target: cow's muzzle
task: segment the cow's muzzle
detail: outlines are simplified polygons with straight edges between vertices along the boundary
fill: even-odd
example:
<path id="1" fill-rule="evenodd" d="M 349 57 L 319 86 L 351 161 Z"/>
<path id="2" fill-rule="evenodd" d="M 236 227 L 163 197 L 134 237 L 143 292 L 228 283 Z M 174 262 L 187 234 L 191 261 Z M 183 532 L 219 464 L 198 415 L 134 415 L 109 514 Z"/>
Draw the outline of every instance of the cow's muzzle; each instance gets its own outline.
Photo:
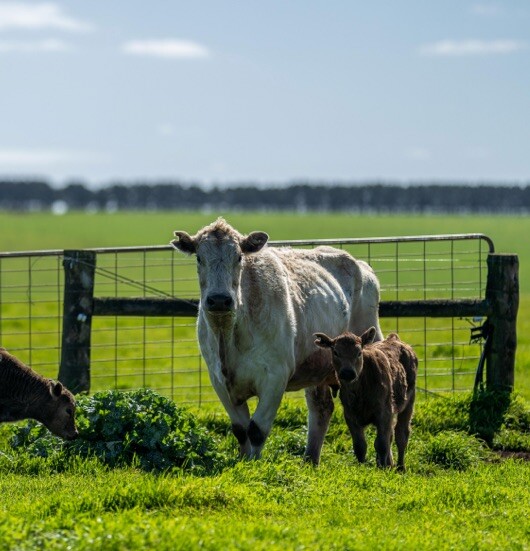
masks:
<path id="1" fill-rule="evenodd" d="M 342 381 L 348 382 L 352 382 L 356 380 L 357 376 L 356 372 L 354 370 L 348 369 L 344 369 L 339 372 L 339 379 Z"/>
<path id="2" fill-rule="evenodd" d="M 234 305 L 234 301 L 230 295 L 221 293 L 209 295 L 206 299 L 206 309 L 208 312 L 221 313 L 232 312 Z"/>
<path id="3" fill-rule="evenodd" d="M 69 440 L 74 440 L 78 438 L 79 436 L 79 432 L 77 431 L 73 432 L 75 433 L 71 433 L 66 436 L 66 439 Z"/>

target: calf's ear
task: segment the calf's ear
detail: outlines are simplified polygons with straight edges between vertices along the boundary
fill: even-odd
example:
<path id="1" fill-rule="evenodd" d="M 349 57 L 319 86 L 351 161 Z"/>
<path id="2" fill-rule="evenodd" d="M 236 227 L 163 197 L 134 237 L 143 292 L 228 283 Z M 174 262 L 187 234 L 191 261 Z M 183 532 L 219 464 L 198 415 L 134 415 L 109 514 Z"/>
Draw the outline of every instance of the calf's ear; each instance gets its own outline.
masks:
<path id="1" fill-rule="evenodd" d="M 331 348 L 333 345 L 334 341 L 324 333 L 315 333 L 314 336 L 316 337 L 315 341 L 314 341 L 316 345 L 322 348 Z"/>
<path id="2" fill-rule="evenodd" d="M 196 253 L 196 246 L 194 241 L 191 236 L 187 233 L 183 231 L 175 231 L 174 234 L 177 239 L 171 241 L 170 244 L 175 248 L 186 254 L 192 254 Z"/>
<path id="3" fill-rule="evenodd" d="M 57 398 L 61 396 L 63 388 L 63 386 L 60 382 L 56 382 L 52 381 L 51 380 L 52 384 L 50 391 L 53 397 Z"/>
<path id="4" fill-rule="evenodd" d="M 253 253 L 257 252 L 262 249 L 267 242 L 269 238 L 268 234 L 264 232 L 256 231 L 251 233 L 241 241 L 241 249 L 243 253 Z"/>
<path id="5" fill-rule="evenodd" d="M 373 343 L 376 335 L 376 328 L 372 326 L 361 335 L 361 338 L 362 346 L 365 346 L 369 344 Z"/>

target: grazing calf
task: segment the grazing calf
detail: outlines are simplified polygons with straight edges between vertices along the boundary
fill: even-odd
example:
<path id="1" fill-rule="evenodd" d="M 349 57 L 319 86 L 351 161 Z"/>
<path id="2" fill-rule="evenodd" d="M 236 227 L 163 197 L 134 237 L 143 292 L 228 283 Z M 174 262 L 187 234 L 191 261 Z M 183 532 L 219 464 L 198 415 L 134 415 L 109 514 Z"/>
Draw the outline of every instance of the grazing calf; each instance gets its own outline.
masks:
<path id="1" fill-rule="evenodd" d="M 185 231 L 176 231 L 172 245 L 183 253 L 196 255 L 198 276 L 201 295 L 197 322 L 199 346 L 207 364 L 211 382 L 232 422 L 232 430 L 239 443 L 241 456 L 258 458 L 269 434 L 284 392 L 305 389 L 308 411 L 308 435 L 305 457 L 318 465 L 322 446 L 334 406 L 330 389 L 338 382 L 328 353 L 315 347 L 313 334 L 319 329 L 335 335 L 350 330 L 361 332 L 372 326 L 378 327 L 379 283 L 370 266 L 343 251 L 328 247 L 320 247 L 310 250 L 266 246 L 268 234 L 254 231 L 245 237 L 221 218 L 191 236 Z M 247 401 L 255 395 L 259 400 L 251 418 Z"/>
<path id="2" fill-rule="evenodd" d="M 381 467 L 394 466 L 391 449 L 392 435 L 394 431 L 398 453 L 398 469 L 405 471 L 404 458 L 410 434 L 410 422 L 413 412 L 415 396 L 415 388 L 418 360 L 412 348 L 399 340 L 398 334 L 392 333 L 383 341 L 373 342 L 377 330 L 372 326 L 359 337 L 351 333 L 345 333 L 333 339 L 322 333 L 314 334 L 317 338 L 315 342 L 319 347 L 332 349 L 332 361 L 341 384 L 339 395 L 343 406 L 345 418 L 353 440 L 354 453 L 360 462 L 365 462 L 367 445 L 364 433 L 365 427 L 370 424 L 375 425 L 377 432 L 375 443 L 377 458 L 377 465 Z"/>
<path id="3" fill-rule="evenodd" d="M 38 421 L 45 425 L 52 433 L 64 439 L 73 440 L 79 435 L 75 425 L 75 400 L 73 396 L 62 384 L 43 377 L 32 370 L 4 348 L 0 348 L 0 422 L 17 421 L 30 418 Z"/>

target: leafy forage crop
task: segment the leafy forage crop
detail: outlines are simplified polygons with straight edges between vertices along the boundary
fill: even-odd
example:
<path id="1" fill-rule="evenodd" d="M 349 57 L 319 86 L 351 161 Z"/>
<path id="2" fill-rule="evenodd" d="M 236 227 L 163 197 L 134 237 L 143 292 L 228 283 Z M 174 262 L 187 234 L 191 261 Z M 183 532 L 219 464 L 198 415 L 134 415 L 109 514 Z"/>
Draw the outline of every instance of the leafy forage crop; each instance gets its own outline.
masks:
<path id="1" fill-rule="evenodd" d="M 130 392 L 108 391 L 78 398 L 77 423 L 80 435 L 76 441 L 66 442 L 51 435 L 42 425 L 30 422 L 23 426 L 14 427 L 10 443 L 13 449 L 23 449 L 28 455 L 45 457 L 62 456 L 66 459 L 75 455 L 84 457 L 95 456 L 109 466 L 137 465 L 145 470 L 165 470 L 177 467 L 188 470 L 208 472 L 222 464 L 223 458 L 216 450 L 215 442 L 204 427 L 199 424 L 193 415 L 170 400 L 148 389 Z"/>

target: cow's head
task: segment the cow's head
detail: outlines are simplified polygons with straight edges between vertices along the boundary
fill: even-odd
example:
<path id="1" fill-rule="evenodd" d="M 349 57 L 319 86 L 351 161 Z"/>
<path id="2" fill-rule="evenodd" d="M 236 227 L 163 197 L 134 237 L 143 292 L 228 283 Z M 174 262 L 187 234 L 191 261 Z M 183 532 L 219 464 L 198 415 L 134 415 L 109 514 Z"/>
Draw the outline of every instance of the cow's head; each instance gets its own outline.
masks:
<path id="1" fill-rule="evenodd" d="M 244 237 L 221 218 L 199 231 L 194 237 L 183 231 L 174 231 L 175 238 L 171 243 L 175 248 L 187 254 L 195 254 L 197 259 L 197 266 L 201 295 L 201 309 L 212 319 L 233 315 L 237 307 L 242 266 L 246 255 L 258 252 L 263 248 L 269 238 L 265 232 L 253 232 Z"/>
<path id="2" fill-rule="evenodd" d="M 363 366 L 363 356 L 362 351 L 365 346 L 374 342 L 376 331 L 375 327 L 371 327 L 360 336 L 355 335 L 352 333 L 345 333 L 335 338 L 331 338 L 322 333 L 315 333 L 315 344 L 322 348 L 332 350 L 332 361 L 335 369 L 340 380 L 346 382 L 353 382 L 357 380 L 361 373 Z"/>
<path id="3" fill-rule="evenodd" d="M 78 433 L 75 423 L 75 413 L 76 405 L 74 395 L 59 382 L 51 380 L 48 380 L 50 396 L 43 405 L 39 420 L 55 435 L 68 440 L 72 440 L 78 437 Z"/>

